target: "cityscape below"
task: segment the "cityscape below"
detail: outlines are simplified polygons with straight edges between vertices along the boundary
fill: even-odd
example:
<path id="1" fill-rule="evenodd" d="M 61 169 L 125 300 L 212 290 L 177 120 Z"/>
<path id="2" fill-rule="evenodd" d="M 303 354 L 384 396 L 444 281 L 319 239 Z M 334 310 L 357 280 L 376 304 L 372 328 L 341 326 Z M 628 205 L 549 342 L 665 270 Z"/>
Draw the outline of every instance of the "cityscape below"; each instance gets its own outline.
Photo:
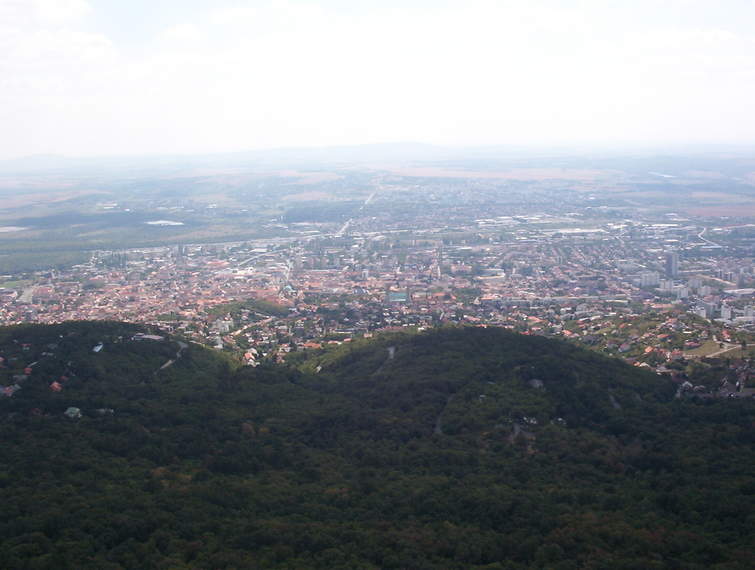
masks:
<path id="1" fill-rule="evenodd" d="M 65 215 L 31 217 L 37 194 L 31 193 L 22 218 L 8 208 L 2 238 L 14 247 L 27 235 L 39 240 L 31 259 L 48 249 L 53 268 L 18 269 L 4 276 L 0 296 L 0 324 L 55 323 L 71 320 L 116 320 L 147 324 L 232 354 L 251 367 L 265 360 L 284 361 L 290 352 L 319 348 L 406 327 L 423 329 L 449 323 L 506 327 L 525 334 L 559 337 L 684 380 L 690 379 L 690 361 L 701 370 L 707 357 L 740 358 L 755 348 L 755 290 L 753 202 L 749 178 L 730 174 L 734 168 L 748 168 L 746 159 L 721 158 L 712 171 L 711 157 L 682 156 L 663 160 L 622 158 L 624 171 L 616 170 L 617 158 L 603 159 L 613 168 L 587 168 L 585 158 L 559 158 L 560 169 L 541 167 L 552 158 L 493 160 L 456 164 L 448 160 L 372 167 L 361 163 L 279 171 L 236 165 L 205 174 L 153 171 L 135 178 L 124 193 L 119 179 L 97 174 L 102 189 L 77 192 L 70 186 L 91 186 L 93 175 L 70 170 L 22 175 L 26 186 L 55 183 L 64 188 Z M 700 394 L 740 397 L 753 393 L 747 365 L 722 384 L 691 385 Z M 65 232 L 72 251 L 56 254 L 47 239 L 54 232 Z M 86 249 L 92 235 L 109 247 Z M 674 175 L 649 170 L 658 162 Z M 72 255 L 71 263 L 55 263 L 58 255 Z M 173 189 L 182 184 L 187 189 L 179 196 Z"/>

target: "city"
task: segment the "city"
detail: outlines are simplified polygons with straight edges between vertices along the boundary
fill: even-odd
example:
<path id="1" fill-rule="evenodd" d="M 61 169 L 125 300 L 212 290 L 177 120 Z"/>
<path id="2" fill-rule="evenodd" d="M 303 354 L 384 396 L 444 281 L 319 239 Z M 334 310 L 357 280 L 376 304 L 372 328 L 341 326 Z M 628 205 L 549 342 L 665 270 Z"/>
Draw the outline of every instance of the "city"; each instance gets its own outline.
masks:
<path id="1" fill-rule="evenodd" d="M 360 209 L 344 222 L 293 222 L 281 224 L 288 236 L 226 243 L 182 245 L 93 252 L 89 261 L 63 270 L 28 272 L 21 277 L 5 275 L 6 286 L 0 290 L 0 324 L 55 323 L 71 320 L 119 320 L 146 324 L 234 354 L 252 367 L 264 359 L 285 360 L 289 352 L 317 348 L 404 327 L 421 329 L 450 323 L 499 326 L 530 334 L 560 337 L 686 381 L 681 362 L 749 356 L 755 345 L 755 267 L 741 244 L 740 224 L 712 226 L 709 222 L 673 214 L 647 216 L 647 220 L 616 219 L 616 215 L 585 215 L 552 207 L 526 214 L 477 218 L 475 210 L 456 212 L 451 226 L 430 211 L 388 222 Z M 747 364 L 723 383 L 696 387 L 699 393 L 745 396 L 753 393 Z M 364 202 L 379 208 L 380 198 L 372 191 Z M 376 232 L 381 222 L 389 228 Z"/>

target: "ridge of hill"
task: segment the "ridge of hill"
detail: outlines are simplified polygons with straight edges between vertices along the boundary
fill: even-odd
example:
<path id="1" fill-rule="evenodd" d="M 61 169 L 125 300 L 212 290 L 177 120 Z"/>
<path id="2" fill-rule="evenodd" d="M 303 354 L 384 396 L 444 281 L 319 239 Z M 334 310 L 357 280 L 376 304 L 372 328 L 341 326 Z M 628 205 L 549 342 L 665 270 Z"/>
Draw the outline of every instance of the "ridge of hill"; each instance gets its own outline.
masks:
<path id="1" fill-rule="evenodd" d="M 68 323 L 0 328 L 3 386 L 23 374 L 19 390 L 0 398 L 0 496 L 0 568 L 464 568 L 491 569 L 556 568 L 749 568 L 753 555 L 755 475 L 752 401 L 675 400 L 671 381 L 566 343 L 492 328 L 443 328 L 417 334 L 387 334 L 321 351 L 290 354 L 288 364 L 238 368 L 219 353 L 138 326 L 119 323 Z"/>

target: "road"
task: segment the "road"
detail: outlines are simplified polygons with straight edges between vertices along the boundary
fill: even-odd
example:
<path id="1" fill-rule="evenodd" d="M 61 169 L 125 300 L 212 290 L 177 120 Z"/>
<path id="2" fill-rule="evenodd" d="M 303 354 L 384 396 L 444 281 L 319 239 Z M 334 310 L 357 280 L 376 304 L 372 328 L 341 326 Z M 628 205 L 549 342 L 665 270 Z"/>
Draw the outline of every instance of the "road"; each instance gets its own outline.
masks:
<path id="1" fill-rule="evenodd" d="M 241 267 L 246 264 L 265 255 L 267 255 L 267 252 L 263 253 L 260 253 L 240 262 L 239 261 L 238 267 Z"/>
<path id="2" fill-rule="evenodd" d="M 165 369 L 171 366 L 178 360 L 182 357 L 183 351 L 188 348 L 188 344 L 181 341 L 177 341 L 179 348 L 174 358 L 167 361 L 155 371 L 155 374 L 160 371 Z"/>
<path id="3" fill-rule="evenodd" d="M 724 348 L 717 351 L 713 353 L 706 355 L 707 358 L 714 357 L 741 347 L 741 344 L 728 343 Z M 747 344 L 747 348 L 755 347 L 755 344 Z"/>
<path id="4" fill-rule="evenodd" d="M 237 336 L 247 330 L 251 328 L 269 323 L 274 320 L 274 317 L 268 317 L 262 320 L 249 324 L 231 333 L 230 332 L 230 336 Z"/>
<path id="5" fill-rule="evenodd" d="M 708 239 L 703 236 L 707 230 L 707 228 L 703 228 L 701 232 L 697 235 L 698 238 L 707 243 L 714 246 L 719 247 L 723 247 L 723 246 Z"/>
<path id="6" fill-rule="evenodd" d="M 18 300 L 21 303 L 32 303 L 33 295 L 35 287 L 31 286 L 33 287 L 28 287 L 24 289 L 21 295 Z"/>
<path id="7" fill-rule="evenodd" d="M 334 237 L 342 237 L 348 229 L 352 222 L 354 218 L 349 218 L 344 224 L 334 235 Z M 366 206 L 370 204 L 374 198 L 377 192 L 372 192 L 365 201 L 360 207 L 358 211 L 362 212 Z"/>

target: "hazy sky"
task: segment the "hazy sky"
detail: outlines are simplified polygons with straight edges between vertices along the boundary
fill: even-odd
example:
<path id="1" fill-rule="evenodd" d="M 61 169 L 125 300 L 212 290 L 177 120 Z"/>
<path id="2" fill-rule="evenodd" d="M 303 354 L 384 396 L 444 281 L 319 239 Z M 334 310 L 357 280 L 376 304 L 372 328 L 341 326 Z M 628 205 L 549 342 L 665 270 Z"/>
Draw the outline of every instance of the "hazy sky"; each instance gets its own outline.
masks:
<path id="1" fill-rule="evenodd" d="M 442 1 L 278 0 L 0 0 L 0 158 L 41 153 L 73 155 L 210 152 L 275 147 L 406 141 L 446 144 L 681 143 L 755 143 L 755 0 Z"/>

